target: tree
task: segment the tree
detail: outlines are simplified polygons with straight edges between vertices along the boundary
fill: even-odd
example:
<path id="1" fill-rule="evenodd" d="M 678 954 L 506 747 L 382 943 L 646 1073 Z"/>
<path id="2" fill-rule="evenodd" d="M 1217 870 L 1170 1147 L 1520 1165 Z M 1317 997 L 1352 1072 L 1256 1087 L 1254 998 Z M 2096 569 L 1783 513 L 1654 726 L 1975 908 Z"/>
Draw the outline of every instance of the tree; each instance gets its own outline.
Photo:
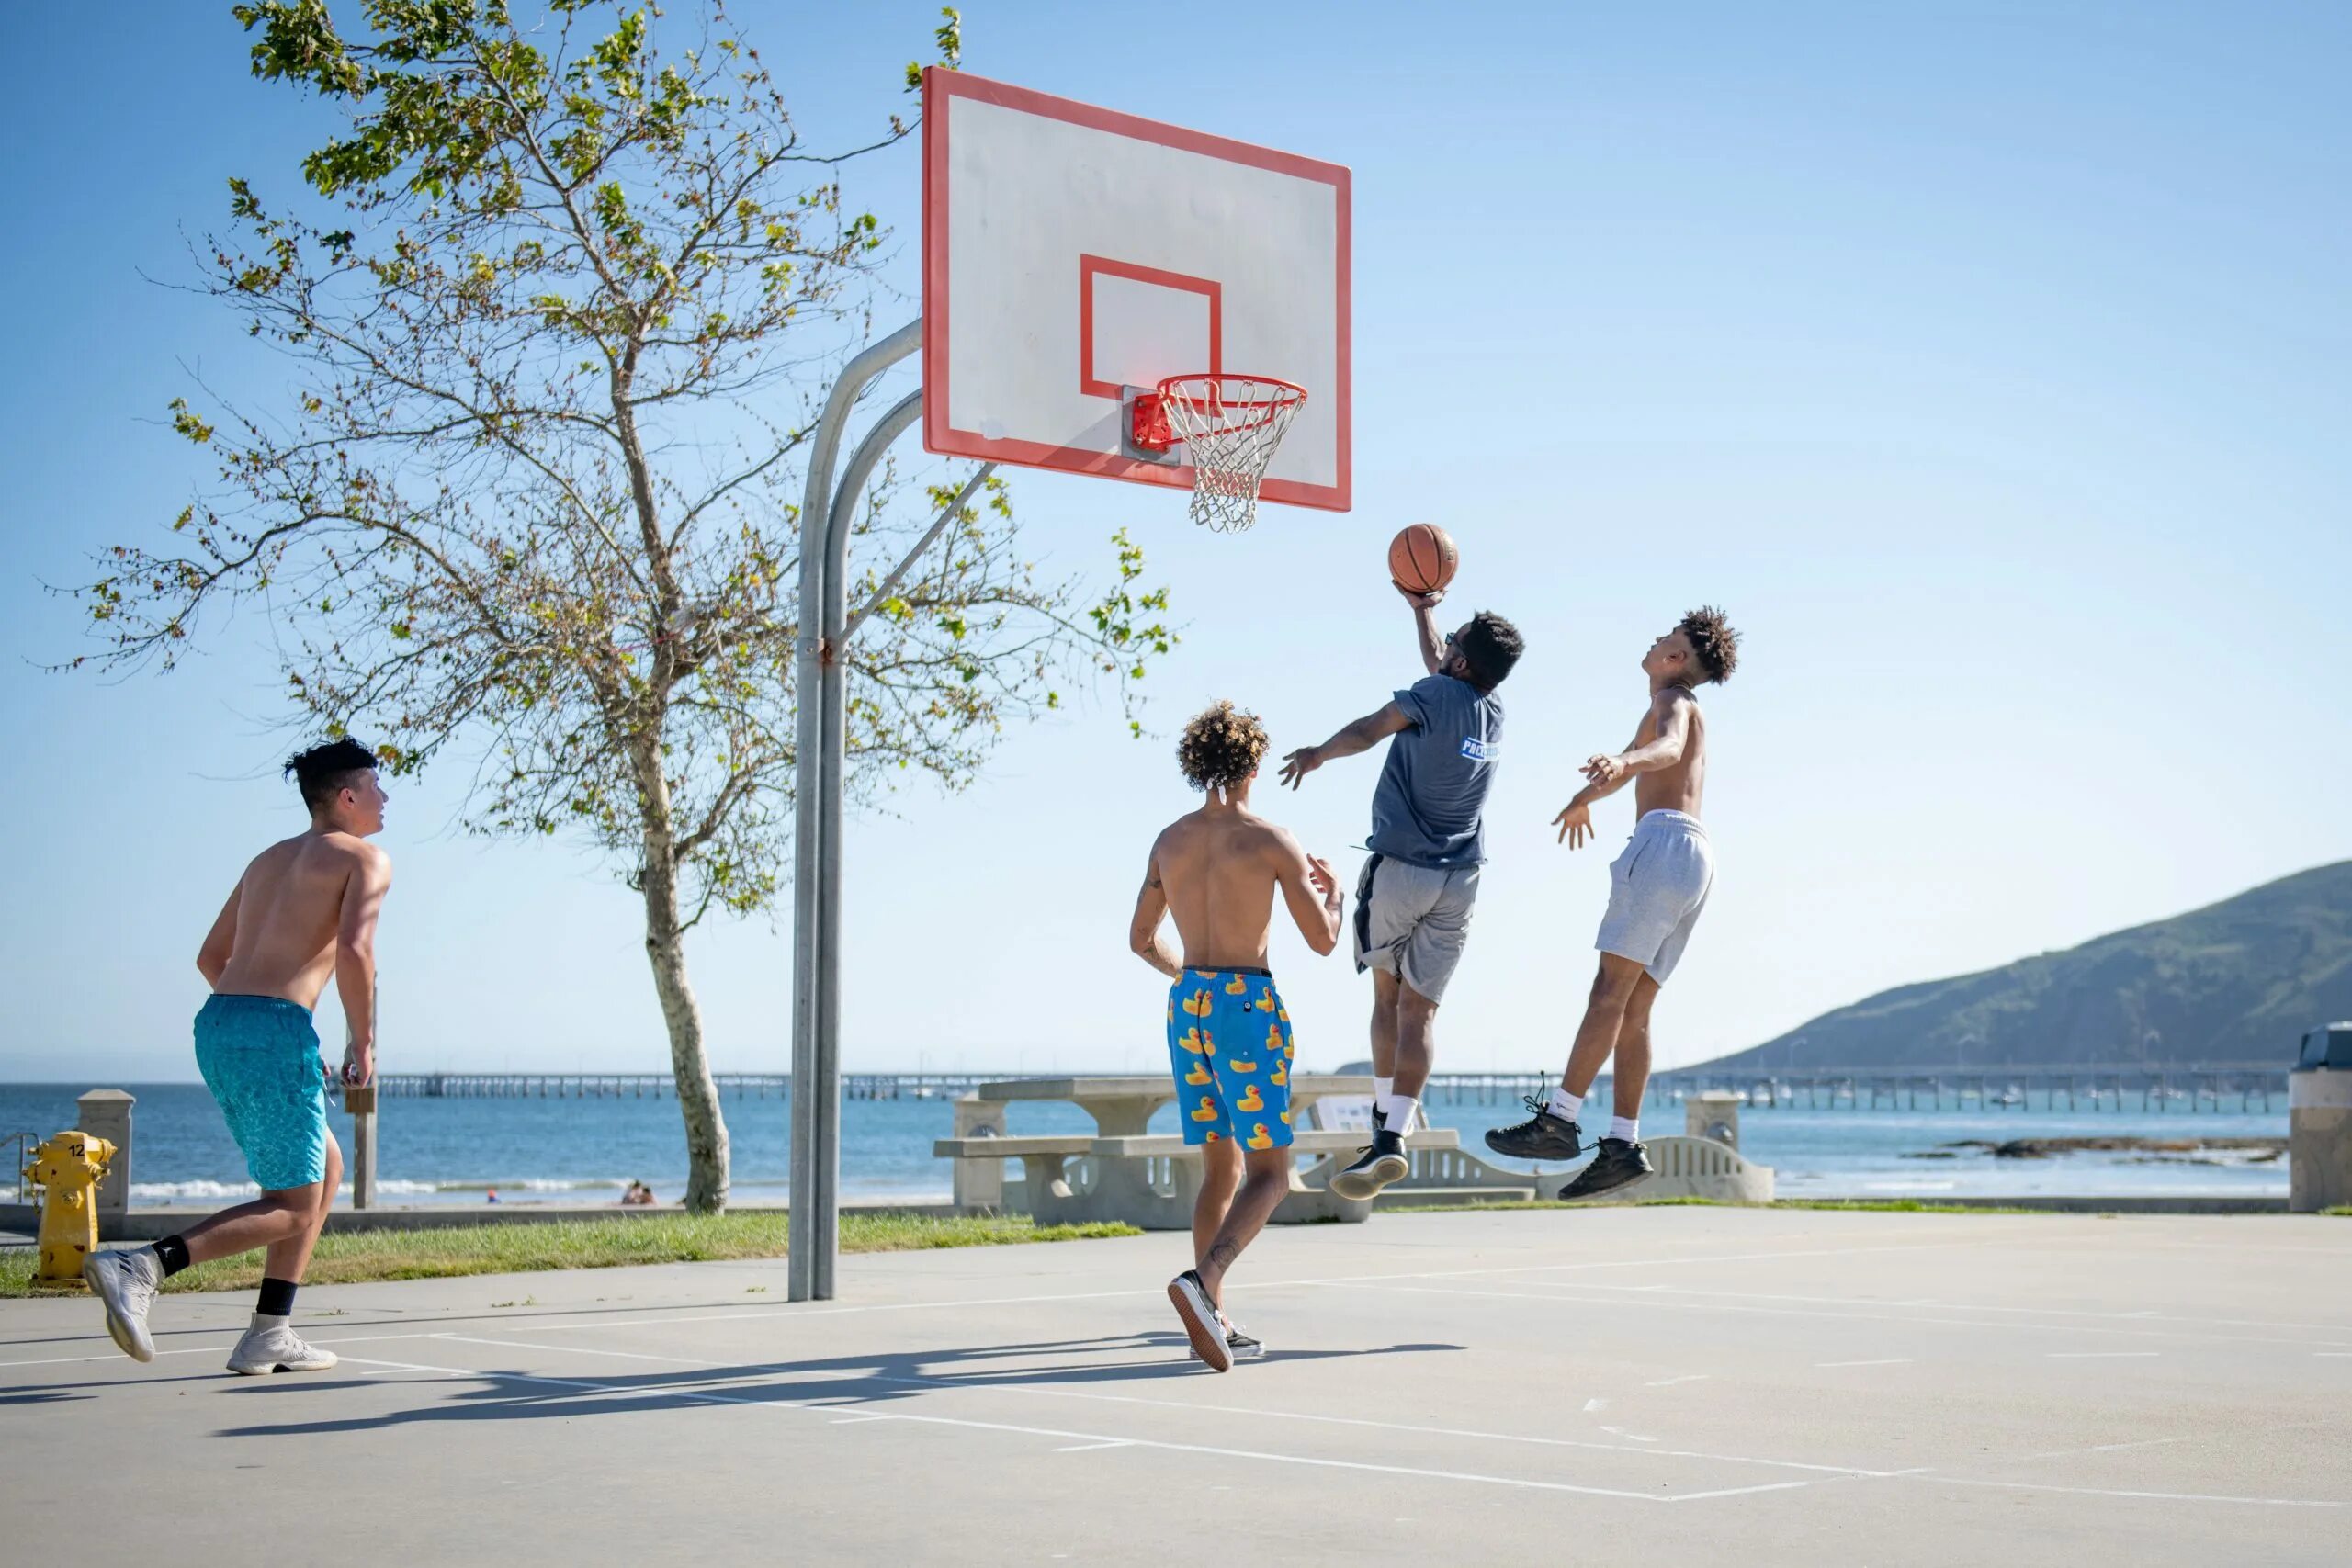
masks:
<path id="1" fill-rule="evenodd" d="M 573 835 L 604 855 L 639 897 L 690 1157 L 689 1208 L 721 1209 L 729 1188 L 728 1144 L 684 941 L 707 913 L 770 910 L 785 881 L 794 757 L 794 650 L 799 458 L 827 372 L 863 339 L 888 231 L 843 201 L 842 168 L 910 134 L 896 114 L 869 146 L 833 155 L 805 148 L 775 85 L 714 4 L 688 50 L 661 48 L 683 23 L 602 0 L 547 0 L 546 15 L 518 22 L 505 0 L 365 0 L 366 38 L 339 34 L 322 0 L 239 4 L 254 73 L 347 108 L 349 131 L 307 155 L 301 171 L 330 217 L 301 218 L 231 179 L 231 233 L 197 247 L 198 282 L 295 365 L 299 387 L 286 408 L 171 405 L 176 431 L 217 454 L 221 485 L 182 512 L 164 543 L 114 547 L 80 594 L 104 646 L 73 664 L 171 667 L 210 615 L 242 600 L 266 606 L 296 714 L 338 733 L 363 729 L 399 773 L 451 751 L 474 764 L 464 822 L 484 835 Z M 1131 685 L 1171 643 L 1165 590 L 1144 587 L 1142 554 L 1120 533 L 1107 586 L 1045 579 L 1023 558 L 1007 491 L 995 481 L 914 561 L 847 649 L 851 787 L 865 801 L 918 773 L 951 789 L 968 784 L 1008 723 L 1060 705 L 1064 682 L 1094 669 L 1114 681 L 1134 729 Z M 851 571 L 872 593 L 957 487 L 920 488 L 886 470 L 865 496 Z M 947 11 L 938 47 L 956 64 L 958 21 Z"/>

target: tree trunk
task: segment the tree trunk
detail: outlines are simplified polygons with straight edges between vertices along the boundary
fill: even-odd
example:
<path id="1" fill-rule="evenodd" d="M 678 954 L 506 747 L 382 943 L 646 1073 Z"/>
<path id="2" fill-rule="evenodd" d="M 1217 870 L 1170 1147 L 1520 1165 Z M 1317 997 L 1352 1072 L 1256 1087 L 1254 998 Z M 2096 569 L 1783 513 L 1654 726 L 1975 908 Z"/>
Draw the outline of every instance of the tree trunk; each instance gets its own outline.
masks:
<path id="1" fill-rule="evenodd" d="M 729 1189 L 729 1142 L 716 1086 L 707 1061 L 702 1019 L 686 971 L 678 901 L 678 878 L 672 854 L 672 836 L 664 825 L 647 821 L 642 886 L 646 910 L 646 947 L 669 1036 L 675 1089 L 685 1134 L 690 1167 L 684 1206 L 690 1213 L 723 1213 Z"/>

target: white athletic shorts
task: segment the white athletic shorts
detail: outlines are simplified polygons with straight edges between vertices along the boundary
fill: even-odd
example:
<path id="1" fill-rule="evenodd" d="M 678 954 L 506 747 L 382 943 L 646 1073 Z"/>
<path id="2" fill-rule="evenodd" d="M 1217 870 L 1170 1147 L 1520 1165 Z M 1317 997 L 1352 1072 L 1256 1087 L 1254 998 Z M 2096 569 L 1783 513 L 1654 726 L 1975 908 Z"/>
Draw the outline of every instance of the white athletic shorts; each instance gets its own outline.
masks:
<path id="1" fill-rule="evenodd" d="M 1596 950 L 1641 963 L 1653 979 L 1663 986 L 1676 967 L 1707 899 L 1713 874 L 1712 849 L 1704 829 L 1695 817 L 1669 809 L 1643 814 L 1626 847 L 1611 867 L 1611 886 L 1610 901 L 1595 943 Z"/>

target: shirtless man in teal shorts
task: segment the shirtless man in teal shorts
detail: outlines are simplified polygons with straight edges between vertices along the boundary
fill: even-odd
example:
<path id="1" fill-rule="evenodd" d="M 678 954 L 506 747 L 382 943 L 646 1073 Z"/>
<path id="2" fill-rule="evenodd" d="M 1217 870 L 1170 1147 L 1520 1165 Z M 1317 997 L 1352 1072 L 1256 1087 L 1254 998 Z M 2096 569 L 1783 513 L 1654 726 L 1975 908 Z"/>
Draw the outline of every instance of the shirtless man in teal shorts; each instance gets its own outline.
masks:
<path id="1" fill-rule="evenodd" d="M 214 993 L 195 1019 L 196 1060 L 262 1193 L 145 1249 L 95 1253 L 85 1265 L 85 1279 L 105 1304 L 108 1333 L 124 1351 L 143 1363 L 155 1355 L 146 1319 L 161 1280 L 191 1264 L 266 1247 L 266 1273 L 253 1323 L 229 1358 L 230 1371 L 247 1375 L 321 1370 L 335 1365 L 334 1354 L 309 1346 L 289 1327 L 293 1299 L 342 1178 L 342 1156 L 326 1123 L 324 1077 L 311 1012 L 330 975 L 335 981 L 351 1037 L 341 1066 L 345 1084 L 356 1087 L 373 1080 L 374 929 L 390 884 L 390 857 L 365 840 L 382 830 L 387 797 L 377 778 L 377 758 L 356 741 L 342 739 L 307 750 L 287 762 L 311 816 L 309 831 L 269 847 L 248 865 L 203 943 L 196 962 Z"/>
<path id="2" fill-rule="evenodd" d="M 1170 981 L 1166 1024 L 1185 1143 L 1203 1147 L 1204 1175 L 1193 1222 L 1195 1263 L 1167 1288 L 1197 1357 L 1219 1372 L 1263 1353 L 1262 1345 L 1235 1326 L 1222 1310 L 1222 1284 L 1238 1255 L 1261 1231 L 1289 1189 L 1293 1142 L 1289 1079 L 1295 1055 L 1290 1018 L 1266 964 L 1276 891 L 1311 949 L 1326 957 L 1335 950 L 1342 927 L 1343 896 L 1329 863 L 1306 854 L 1292 833 L 1250 811 L 1248 798 L 1269 740 L 1257 717 L 1221 702 L 1190 721 L 1178 748 L 1179 765 L 1189 784 L 1206 794 L 1203 806 L 1167 827 L 1156 840 L 1131 921 L 1130 948 Z M 1171 952 L 1160 927 L 1172 913 L 1182 953 Z"/>

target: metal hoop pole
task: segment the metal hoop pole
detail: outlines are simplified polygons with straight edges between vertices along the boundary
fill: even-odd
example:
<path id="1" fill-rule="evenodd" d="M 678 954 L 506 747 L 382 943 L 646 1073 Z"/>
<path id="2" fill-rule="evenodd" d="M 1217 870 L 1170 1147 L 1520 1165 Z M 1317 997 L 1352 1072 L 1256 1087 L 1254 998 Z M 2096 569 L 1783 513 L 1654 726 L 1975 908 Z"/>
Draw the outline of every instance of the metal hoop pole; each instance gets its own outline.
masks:
<path id="1" fill-rule="evenodd" d="M 833 471 L 844 426 L 860 396 L 878 375 L 922 346 L 920 317 L 855 355 L 834 383 L 814 432 L 800 516 L 800 588 L 797 645 L 797 697 L 794 1010 L 787 1289 L 790 1301 L 831 1298 L 837 1253 L 839 1105 L 837 939 L 839 914 L 842 739 L 836 641 L 826 634 L 842 621 L 834 606 L 844 595 L 845 533 L 835 554 Z"/>

